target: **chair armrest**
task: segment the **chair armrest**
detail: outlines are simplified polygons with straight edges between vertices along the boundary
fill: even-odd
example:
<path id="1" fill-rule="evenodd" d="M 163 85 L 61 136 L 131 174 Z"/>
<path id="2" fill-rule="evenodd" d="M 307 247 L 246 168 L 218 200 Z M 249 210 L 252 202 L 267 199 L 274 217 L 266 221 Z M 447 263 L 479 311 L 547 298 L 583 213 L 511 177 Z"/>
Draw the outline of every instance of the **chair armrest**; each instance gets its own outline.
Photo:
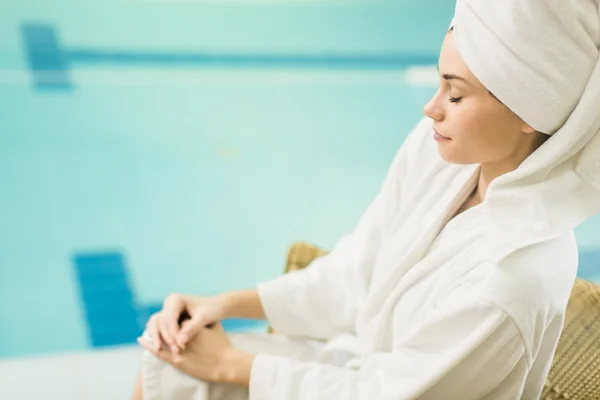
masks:
<path id="1" fill-rule="evenodd" d="M 283 272 L 287 273 L 295 270 L 299 270 L 305 268 L 318 257 L 328 254 L 328 252 L 312 244 L 304 242 L 294 242 L 288 250 L 285 271 Z"/>

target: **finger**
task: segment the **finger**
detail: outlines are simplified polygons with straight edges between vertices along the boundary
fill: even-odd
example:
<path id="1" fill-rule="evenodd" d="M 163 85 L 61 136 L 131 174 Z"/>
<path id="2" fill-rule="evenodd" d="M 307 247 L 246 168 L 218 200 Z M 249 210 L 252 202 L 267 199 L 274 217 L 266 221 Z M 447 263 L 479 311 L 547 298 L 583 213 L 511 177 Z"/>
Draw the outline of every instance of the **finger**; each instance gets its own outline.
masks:
<path id="1" fill-rule="evenodd" d="M 177 337 L 176 339 L 179 343 L 181 335 L 183 335 L 188 336 L 187 341 L 183 344 L 189 344 L 190 341 L 196 337 L 201 334 L 201 329 L 196 329 L 198 328 L 194 326 L 195 322 L 191 320 L 187 320 L 182 323 L 180 332 Z"/>
<path id="2" fill-rule="evenodd" d="M 154 314 L 150 319 L 147 324 L 146 329 L 152 341 L 152 345 L 156 350 L 160 349 L 160 344 L 161 346 L 162 339 L 159 332 L 158 321 L 158 315 Z"/>
<path id="3" fill-rule="evenodd" d="M 175 339 L 179 331 L 179 327 L 178 322 L 181 315 L 185 309 L 185 305 L 183 301 L 180 297 L 174 296 L 165 303 L 165 317 L 163 321 L 163 328 L 165 332 L 166 337 L 168 337 L 170 341 L 170 345 L 175 347 L 178 345 Z"/>
<path id="4" fill-rule="evenodd" d="M 187 320 L 182 323 L 182 327 L 178 334 L 176 338 L 178 343 L 180 347 L 184 348 L 191 338 L 195 336 L 203 325 L 203 316 L 196 315 L 191 319 Z"/>
<path id="5" fill-rule="evenodd" d="M 170 363 L 174 363 L 175 361 L 170 352 L 167 350 L 159 349 L 158 351 L 148 339 L 140 336 L 137 340 L 139 344 L 155 356 L 165 361 Z"/>
<path id="6" fill-rule="evenodd" d="M 174 339 L 170 334 L 166 328 L 165 325 L 165 319 L 163 314 L 163 317 L 158 319 L 158 327 L 159 331 L 163 338 L 166 345 L 169 347 L 170 351 L 174 352 L 179 351 L 177 347 L 174 343 Z"/>
<path id="7" fill-rule="evenodd" d="M 156 348 L 155 344 L 148 338 L 143 336 L 137 338 L 137 342 L 144 348 L 153 354 L 157 356 L 158 356 L 158 352 L 162 350 Z"/>
<path id="8" fill-rule="evenodd" d="M 181 327 L 181 331 L 183 331 L 185 329 L 190 329 L 186 327 L 188 326 L 188 325 L 192 323 L 192 321 L 190 320 L 186 320 L 182 322 Z"/>
<path id="9" fill-rule="evenodd" d="M 150 339 L 147 338 L 142 336 L 137 338 L 137 342 L 144 348 L 150 352 L 154 354 L 156 351 L 154 344 L 152 343 Z"/>

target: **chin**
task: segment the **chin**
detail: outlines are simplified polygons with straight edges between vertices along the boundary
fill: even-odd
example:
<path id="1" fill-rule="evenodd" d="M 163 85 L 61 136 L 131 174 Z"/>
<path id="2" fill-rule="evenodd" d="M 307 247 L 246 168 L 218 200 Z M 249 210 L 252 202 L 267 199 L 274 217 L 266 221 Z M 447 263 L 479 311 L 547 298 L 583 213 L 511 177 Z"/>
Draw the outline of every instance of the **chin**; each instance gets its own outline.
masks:
<path id="1" fill-rule="evenodd" d="M 444 147 L 443 143 L 442 145 L 438 145 L 438 151 L 442 159 L 447 162 L 452 164 L 463 165 L 473 164 L 473 160 L 466 157 L 460 155 L 450 149 Z"/>

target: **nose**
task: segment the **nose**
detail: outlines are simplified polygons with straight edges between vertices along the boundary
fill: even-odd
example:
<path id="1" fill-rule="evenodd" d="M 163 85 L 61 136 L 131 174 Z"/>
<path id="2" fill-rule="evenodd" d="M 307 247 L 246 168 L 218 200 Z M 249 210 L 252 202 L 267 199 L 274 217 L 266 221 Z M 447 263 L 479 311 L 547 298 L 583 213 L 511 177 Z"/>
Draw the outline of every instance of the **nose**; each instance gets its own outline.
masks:
<path id="1" fill-rule="evenodd" d="M 423 111 L 424 115 L 436 121 L 441 121 L 444 117 L 444 111 L 443 107 L 439 104 L 440 90 L 438 90 L 433 96 L 425 105 Z"/>

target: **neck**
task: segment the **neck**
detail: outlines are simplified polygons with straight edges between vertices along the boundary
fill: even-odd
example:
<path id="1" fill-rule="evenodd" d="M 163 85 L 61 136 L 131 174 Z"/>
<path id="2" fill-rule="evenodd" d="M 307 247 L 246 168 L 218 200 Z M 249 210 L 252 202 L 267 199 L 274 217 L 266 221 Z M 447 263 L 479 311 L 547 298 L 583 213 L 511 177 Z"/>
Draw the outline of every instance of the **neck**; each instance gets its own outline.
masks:
<path id="1" fill-rule="evenodd" d="M 526 146 L 522 146 L 513 154 L 504 160 L 494 163 L 482 163 L 481 165 L 480 174 L 476 191 L 473 195 L 473 199 L 479 202 L 483 202 L 489 185 L 495 179 L 500 176 L 510 172 L 518 168 L 518 166 L 538 148 L 544 143 L 547 137 L 542 137 L 542 138 L 532 141 Z"/>
<path id="2" fill-rule="evenodd" d="M 519 166 L 495 164 L 482 164 L 481 166 L 480 173 L 476 190 L 473 195 L 473 199 L 479 203 L 484 201 L 487 190 L 492 181 L 498 177 L 514 170 Z"/>

